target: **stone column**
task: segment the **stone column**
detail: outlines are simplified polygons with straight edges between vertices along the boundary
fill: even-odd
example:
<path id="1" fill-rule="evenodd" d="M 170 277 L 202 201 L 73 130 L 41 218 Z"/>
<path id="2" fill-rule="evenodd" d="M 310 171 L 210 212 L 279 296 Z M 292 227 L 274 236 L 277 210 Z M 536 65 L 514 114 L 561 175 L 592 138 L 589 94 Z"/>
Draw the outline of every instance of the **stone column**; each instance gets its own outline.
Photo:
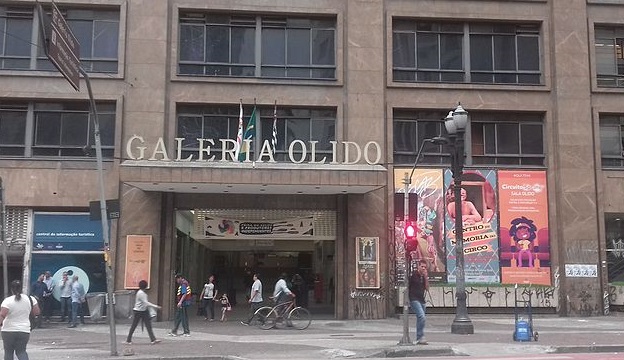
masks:
<path id="1" fill-rule="evenodd" d="M 599 264 L 598 244 L 599 238 L 597 211 L 597 186 L 595 176 L 596 164 L 594 154 L 590 93 L 591 77 L 588 51 L 587 6 L 586 0 L 570 0 L 568 1 L 551 1 L 551 29 L 544 29 L 546 34 L 552 34 L 550 40 L 551 48 L 546 50 L 552 54 L 552 86 L 553 112 L 549 117 L 552 135 L 547 141 L 551 155 L 548 163 L 551 188 L 550 198 L 553 207 L 551 211 L 552 227 L 551 235 L 555 236 L 560 291 L 561 314 L 575 316 L 599 315 L 602 311 L 602 297 L 600 278 L 565 278 L 565 264 Z"/>

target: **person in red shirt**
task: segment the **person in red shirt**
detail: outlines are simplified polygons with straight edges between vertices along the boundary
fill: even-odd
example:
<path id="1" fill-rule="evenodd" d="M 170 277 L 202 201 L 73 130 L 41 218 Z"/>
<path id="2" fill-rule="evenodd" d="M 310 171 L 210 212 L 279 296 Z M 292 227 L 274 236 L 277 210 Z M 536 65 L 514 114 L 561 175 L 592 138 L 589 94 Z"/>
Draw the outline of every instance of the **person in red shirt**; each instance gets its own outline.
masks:
<path id="1" fill-rule="evenodd" d="M 175 278 L 178 285 L 176 294 L 177 304 L 174 327 L 169 334 L 171 336 L 178 336 L 177 331 L 181 323 L 183 329 L 183 336 L 190 336 L 189 322 L 188 317 L 187 308 L 192 304 L 192 293 L 191 288 L 186 279 L 181 274 L 177 274 Z"/>

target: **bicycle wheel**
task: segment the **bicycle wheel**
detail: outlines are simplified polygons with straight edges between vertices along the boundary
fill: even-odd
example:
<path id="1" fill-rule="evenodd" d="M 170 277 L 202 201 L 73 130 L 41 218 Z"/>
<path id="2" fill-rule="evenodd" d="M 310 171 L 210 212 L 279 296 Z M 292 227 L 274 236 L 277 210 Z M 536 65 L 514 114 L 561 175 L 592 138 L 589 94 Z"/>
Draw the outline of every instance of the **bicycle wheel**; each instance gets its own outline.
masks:
<path id="1" fill-rule="evenodd" d="M 259 325 L 261 329 L 266 330 L 272 329 L 276 324 L 276 323 L 278 316 L 277 312 L 272 308 L 268 308 L 268 312 L 263 318 L 263 320 L 260 325 Z M 259 311 L 264 308 L 262 308 L 257 311 Z M 267 310 L 262 310 L 265 311 Z"/>
<path id="2" fill-rule="evenodd" d="M 254 315 L 251 320 L 250 323 L 251 326 L 256 326 L 260 327 L 264 323 L 267 316 L 273 308 L 266 306 L 258 309 L 254 312 Z"/>
<path id="3" fill-rule="evenodd" d="M 296 329 L 301 330 L 306 329 L 311 323 L 311 317 L 310 312 L 306 309 L 302 307 L 296 307 L 289 312 L 288 319 L 289 323 Z"/>

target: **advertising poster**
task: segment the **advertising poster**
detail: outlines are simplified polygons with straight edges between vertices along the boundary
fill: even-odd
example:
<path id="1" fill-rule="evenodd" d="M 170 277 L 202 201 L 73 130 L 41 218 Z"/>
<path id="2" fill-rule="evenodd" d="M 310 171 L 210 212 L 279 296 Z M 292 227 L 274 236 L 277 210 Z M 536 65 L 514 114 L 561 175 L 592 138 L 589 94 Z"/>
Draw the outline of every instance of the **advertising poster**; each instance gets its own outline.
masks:
<path id="1" fill-rule="evenodd" d="M 409 254 L 411 261 L 411 268 L 414 269 L 417 261 L 424 258 L 427 262 L 430 282 L 446 282 L 446 257 L 444 235 L 444 185 L 442 169 L 432 169 L 416 168 L 413 174 L 408 192 L 417 194 L 417 207 L 414 214 L 410 214 L 410 218 L 417 220 L 418 248 Z M 403 180 L 407 169 L 396 169 L 394 175 L 396 192 L 403 193 L 404 189 Z M 395 226 L 395 236 L 399 236 L 404 240 L 403 227 L 403 221 L 399 221 L 399 226 Z"/>
<path id="2" fill-rule="evenodd" d="M 498 228 L 498 214 L 496 194 L 497 184 L 496 172 L 492 170 L 465 170 L 462 179 L 461 194 L 463 233 L 465 283 L 499 283 L 500 279 L 499 249 L 497 232 Z M 452 174 L 451 170 L 445 170 L 444 179 L 446 189 L 445 198 L 446 215 L 445 217 L 448 283 L 456 282 L 456 260 L 455 249 L 456 245 L 455 230 L 455 200 Z"/>
<path id="3" fill-rule="evenodd" d="M 151 254 L 152 246 L 152 235 L 128 235 L 126 242 L 126 253 L 125 276 L 125 280 L 124 287 L 127 289 L 139 289 L 138 283 L 142 280 L 148 281 L 148 289 L 150 282 Z"/>
<path id="4" fill-rule="evenodd" d="M 217 238 L 229 239 L 246 238 L 288 238 L 290 239 L 303 238 L 314 236 L 314 216 L 303 216 L 295 218 L 276 220 L 261 220 L 255 221 L 205 215 L 203 218 L 203 227 L 201 237 L 206 239 Z"/>
<path id="5" fill-rule="evenodd" d="M 551 285 L 550 253 L 548 218 L 548 205 L 546 171 L 540 171 L 502 170 L 498 172 L 500 205 L 500 240 L 501 247 L 500 251 L 502 278 L 502 283 L 509 284 L 526 284 Z"/>
<path id="6" fill-rule="evenodd" d="M 32 251 L 102 251 L 104 244 L 102 236 L 102 225 L 101 221 L 91 221 L 88 213 L 35 213 L 34 218 L 34 233 Z"/>
<path id="7" fill-rule="evenodd" d="M 356 237 L 356 288 L 361 289 L 378 289 L 380 286 L 379 251 L 379 237 Z"/>

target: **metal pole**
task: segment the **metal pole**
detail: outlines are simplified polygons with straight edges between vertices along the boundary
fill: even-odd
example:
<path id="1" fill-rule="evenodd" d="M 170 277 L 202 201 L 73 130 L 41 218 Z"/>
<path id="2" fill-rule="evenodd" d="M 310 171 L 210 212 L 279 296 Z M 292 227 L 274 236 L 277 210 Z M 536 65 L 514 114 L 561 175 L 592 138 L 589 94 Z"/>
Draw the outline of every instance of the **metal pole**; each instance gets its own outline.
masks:
<path id="1" fill-rule="evenodd" d="M 87 86 L 93 118 L 94 134 L 96 153 L 100 198 L 100 206 L 101 218 L 106 264 L 107 294 L 108 303 L 107 316 L 109 320 L 110 334 L 111 356 L 117 356 L 116 333 L 115 321 L 114 304 L 113 298 L 114 294 L 113 273 L 112 264 L 110 257 L 110 239 L 108 222 L 106 208 L 105 190 L 103 172 L 103 165 L 101 144 L 99 124 L 98 116 L 95 102 L 89 77 L 82 67 L 80 67 L 80 72 L 83 76 Z"/>
<path id="2" fill-rule="evenodd" d="M 403 335 L 398 345 L 412 345 L 412 343 L 409 334 L 409 285 L 410 270 L 409 257 L 407 246 L 407 240 L 404 233 L 404 238 L 405 266 L 405 285 L 403 295 Z M 407 171 L 403 180 L 404 188 L 404 230 L 407 225 L 409 220 L 409 186 L 411 182 L 411 179 Z M 418 160 L 418 156 L 417 154 L 416 163 Z"/>
<path id="3" fill-rule="evenodd" d="M 464 129 L 458 129 L 457 134 L 450 137 L 453 144 L 454 152 L 452 162 L 452 168 L 454 184 L 455 210 L 455 234 L 456 244 L 455 248 L 456 262 L 456 296 L 457 300 L 456 309 L 456 315 L 451 327 L 451 333 L 456 334 L 474 334 L 474 327 L 468 315 L 467 309 L 465 283 L 465 272 L 463 238 L 462 201 L 461 196 L 461 178 L 463 173 L 464 151 Z"/>
<path id="4" fill-rule="evenodd" d="M 8 297 L 8 267 L 6 239 L 5 224 L 6 224 L 5 217 L 6 216 L 5 205 L 3 196 L 4 190 L 2 180 L 0 176 L 0 241 L 2 241 L 2 248 L 3 270 L 3 286 L 4 298 Z"/>

